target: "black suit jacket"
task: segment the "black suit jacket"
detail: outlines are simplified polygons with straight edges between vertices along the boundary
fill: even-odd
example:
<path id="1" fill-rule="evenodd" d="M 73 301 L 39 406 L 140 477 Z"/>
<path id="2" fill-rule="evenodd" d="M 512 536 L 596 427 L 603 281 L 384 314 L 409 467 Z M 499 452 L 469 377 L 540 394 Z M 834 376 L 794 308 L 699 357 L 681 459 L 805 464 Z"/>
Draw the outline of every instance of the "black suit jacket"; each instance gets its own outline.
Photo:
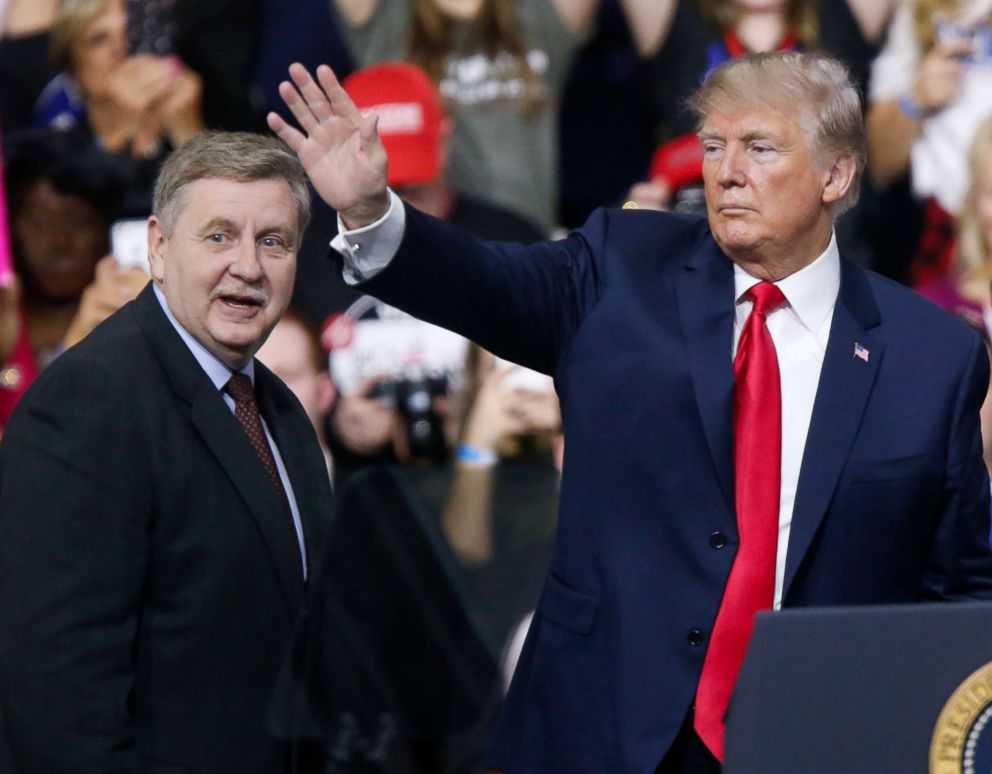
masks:
<path id="1" fill-rule="evenodd" d="M 303 596 L 304 582 L 295 533 L 276 492 L 238 422 L 163 313 L 150 287 L 47 369 L 19 404 L 0 445 L 0 695 L 8 740 L 17 772 L 275 772 L 285 770 L 286 748 L 266 735 L 264 710 Z M 331 492 L 323 457 L 305 413 L 288 388 L 256 362 L 258 403 L 285 461 L 302 517 L 308 556 L 315 556 L 329 517 Z"/>

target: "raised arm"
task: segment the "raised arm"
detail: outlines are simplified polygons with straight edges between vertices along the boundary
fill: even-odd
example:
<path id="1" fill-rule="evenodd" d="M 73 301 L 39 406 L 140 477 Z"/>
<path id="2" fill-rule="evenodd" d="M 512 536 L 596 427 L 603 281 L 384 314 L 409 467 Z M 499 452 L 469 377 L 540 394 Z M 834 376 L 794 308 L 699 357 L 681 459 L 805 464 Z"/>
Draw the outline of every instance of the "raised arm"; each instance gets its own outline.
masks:
<path id="1" fill-rule="evenodd" d="M 3 3 L 0 3 L 0 37 L 19 37 L 33 34 L 47 30 L 52 25 L 58 6 L 58 0 L 7 0 L 6 9 L 3 11 Z"/>
<path id="2" fill-rule="evenodd" d="M 329 67 L 322 65 L 316 69 L 316 81 L 300 63 L 290 66 L 291 82 L 281 82 L 279 92 L 303 131 L 293 127 L 275 113 L 268 114 L 268 125 L 298 156 L 318 194 L 330 207 L 338 212 L 347 228 L 354 229 L 373 223 L 386 213 L 389 207 L 386 177 L 387 157 L 377 132 L 378 117 L 374 114 L 362 115 L 348 96 Z"/>
<path id="3" fill-rule="evenodd" d="M 924 57 L 911 87 L 904 93 L 873 102 L 869 107 L 866 124 L 868 145 L 868 171 L 876 185 L 885 187 L 906 173 L 909 167 L 911 148 L 921 132 L 924 119 L 942 110 L 960 91 L 963 72 L 961 58 L 967 51 L 970 43 L 958 41 L 939 45 Z M 907 98 L 920 111 L 919 115 L 910 115 L 899 102 Z"/>
<path id="4" fill-rule="evenodd" d="M 301 65 L 292 65 L 291 77 L 296 88 L 284 81 L 279 91 L 304 131 L 289 126 L 275 114 L 269 114 L 269 126 L 296 152 L 320 196 L 337 211 L 347 232 L 384 221 L 358 235 L 351 233 L 339 248 L 344 256 L 346 271 L 378 251 L 378 238 L 398 224 L 399 235 L 373 273 L 357 272 L 364 291 L 416 316 L 470 338 L 501 357 L 546 373 L 552 372 L 561 352 L 601 294 L 607 213 L 598 210 L 583 229 L 562 242 L 545 242 L 527 246 L 481 241 L 453 226 L 399 204 L 390 211 L 390 196 L 386 184 L 386 155 L 376 130 L 376 116 L 360 114 L 326 65 L 319 67 L 315 82 Z"/>

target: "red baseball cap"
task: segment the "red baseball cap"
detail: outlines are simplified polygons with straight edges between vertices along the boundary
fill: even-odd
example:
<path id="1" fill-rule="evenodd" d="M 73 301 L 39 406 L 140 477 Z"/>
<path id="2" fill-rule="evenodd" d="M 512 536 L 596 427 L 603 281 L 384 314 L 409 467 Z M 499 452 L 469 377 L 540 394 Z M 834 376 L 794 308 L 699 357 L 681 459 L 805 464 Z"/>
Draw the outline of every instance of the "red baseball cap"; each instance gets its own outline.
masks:
<path id="1" fill-rule="evenodd" d="M 673 193 L 687 185 L 700 183 L 702 180 L 703 146 L 696 134 L 691 133 L 675 138 L 659 146 L 656 150 L 651 161 L 649 177 L 652 181 L 661 180 L 667 184 Z"/>
<path id="2" fill-rule="evenodd" d="M 379 116 L 378 131 L 389 158 L 387 178 L 389 185 L 397 187 L 424 184 L 436 180 L 441 173 L 442 165 L 439 140 L 445 118 L 438 89 L 424 71 L 414 65 L 398 62 L 387 62 L 376 64 L 356 71 L 343 81 L 343 87 L 360 110 L 374 110 Z"/>

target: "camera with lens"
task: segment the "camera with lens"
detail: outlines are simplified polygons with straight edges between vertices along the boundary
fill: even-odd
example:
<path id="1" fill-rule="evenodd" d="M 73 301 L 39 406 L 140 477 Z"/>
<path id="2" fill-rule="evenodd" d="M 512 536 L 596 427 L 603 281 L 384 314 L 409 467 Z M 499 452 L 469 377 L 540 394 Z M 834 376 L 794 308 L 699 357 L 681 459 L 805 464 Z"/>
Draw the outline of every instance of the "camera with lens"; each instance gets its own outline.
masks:
<path id="1" fill-rule="evenodd" d="M 406 439 L 410 455 L 413 459 L 435 463 L 443 462 L 449 453 L 445 436 L 443 419 L 434 408 L 435 398 L 445 396 L 448 390 L 448 380 L 446 376 L 422 376 L 413 378 L 386 380 L 377 383 L 368 396 L 384 398 L 403 419 Z"/>

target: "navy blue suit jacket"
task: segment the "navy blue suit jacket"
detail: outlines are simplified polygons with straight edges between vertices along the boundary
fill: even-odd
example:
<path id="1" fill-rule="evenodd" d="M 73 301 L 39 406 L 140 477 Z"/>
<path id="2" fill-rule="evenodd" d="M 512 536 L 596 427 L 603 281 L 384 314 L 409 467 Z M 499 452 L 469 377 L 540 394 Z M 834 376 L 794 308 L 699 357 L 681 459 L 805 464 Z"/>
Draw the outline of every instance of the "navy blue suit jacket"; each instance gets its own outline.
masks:
<path id="1" fill-rule="evenodd" d="M 692 702 L 706 647 L 738 541 L 734 504 L 732 410 L 733 263 L 716 246 L 705 220 L 639 211 L 597 211 L 583 228 L 564 240 L 526 247 L 481 242 L 408 208 L 407 233 L 394 263 L 364 285 L 367 291 L 426 319 L 459 331 L 501 356 L 554 375 L 561 402 L 566 443 L 558 535 L 550 572 L 494 739 L 492 764 L 508 774 L 542 772 L 651 773 L 666 752 Z M 787 556 L 783 605 L 853 605 L 992 596 L 992 557 L 989 546 L 989 483 L 982 455 L 978 412 L 988 385 L 989 363 L 980 334 L 914 293 L 845 261 L 802 465 Z M 868 349 L 868 362 L 854 356 L 855 342 Z"/>

